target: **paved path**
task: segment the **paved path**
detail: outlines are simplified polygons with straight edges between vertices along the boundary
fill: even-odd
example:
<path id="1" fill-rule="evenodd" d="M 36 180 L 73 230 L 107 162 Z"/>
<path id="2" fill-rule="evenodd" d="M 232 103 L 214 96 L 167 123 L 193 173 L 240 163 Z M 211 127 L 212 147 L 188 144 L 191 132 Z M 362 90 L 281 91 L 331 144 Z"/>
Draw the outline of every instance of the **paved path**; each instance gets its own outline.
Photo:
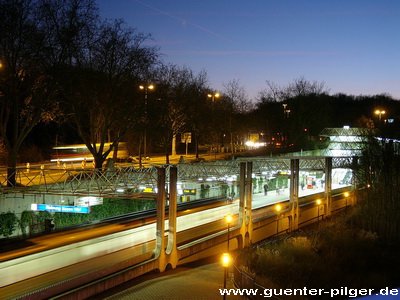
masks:
<path id="1" fill-rule="evenodd" d="M 223 299 L 223 296 L 219 293 L 219 289 L 223 287 L 224 270 L 219 261 L 220 256 L 216 256 L 179 267 L 173 270 L 169 270 L 165 272 L 142 276 L 104 293 L 95 296 L 90 299 L 121 300 L 151 300 L 155 299 L 160 300 L 178 300 L 182 299 L 189 300 L 204 300 Z M 227 279 L 227 288 L 234 288 L 231 277 Z M 227 296 L 226 299 L 245 299 L 244 297 L 238 296 Z M 229 276 L 232 277 L 232 272 Z"/>

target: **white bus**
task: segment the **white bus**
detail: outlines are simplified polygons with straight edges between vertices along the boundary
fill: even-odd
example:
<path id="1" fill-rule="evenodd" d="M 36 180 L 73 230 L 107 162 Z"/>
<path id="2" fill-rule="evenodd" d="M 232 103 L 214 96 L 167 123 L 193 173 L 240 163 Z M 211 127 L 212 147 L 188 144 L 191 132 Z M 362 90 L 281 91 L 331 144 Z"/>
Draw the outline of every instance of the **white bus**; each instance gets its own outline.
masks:
<path id="1" fill-rule="evenodd" d="M 57 162 L 57 161 L 61 162 L 82 161 L 87 160 L 85 161 L 90 161 L 94 160 L 93 156 L 90 152 L 85 144 L 76 144 L 74 145 L 68 145 L 53 147 L 53 153 L 51 159 L 52 162 Z M 117 157 L 120 159 L 127 159 L 129 156 L 127 151 L 125 142 L 120 142 L 118 145 L 118 152 Z M 112 143 L 104 143 L 104 151 L 107 151 Z M 114 150 L 112 150 L 109 154 L 107 158 L 113 158 Z M 95 146 L 99 147 L 100 143 Z"/>

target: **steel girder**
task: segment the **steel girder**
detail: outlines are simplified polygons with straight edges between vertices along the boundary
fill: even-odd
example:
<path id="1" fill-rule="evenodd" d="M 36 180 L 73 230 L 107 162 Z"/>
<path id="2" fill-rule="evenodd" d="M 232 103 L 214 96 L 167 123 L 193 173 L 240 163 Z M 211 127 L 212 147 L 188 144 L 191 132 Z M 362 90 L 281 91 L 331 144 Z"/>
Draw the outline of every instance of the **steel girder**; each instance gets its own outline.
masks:
<path id="1" fill-rule="evenodd" d="M 1 184 L 0 191 L 4 193 L 13 192 L 36 194 L 72 195 L 77 196 L 83 195 L 100 196 L 122 196 L 127 197 L 138 192 L 143 187 L 157 185 L 157 169 L 161 167 L 166 169 L 167 179 L 169 175 L 170 164 L 139 169 L 132 166 L 115 168 L 101 172 L 90 169 L 32 169 L 20 168 L 16 170 L 17 185 L 12 187 L 7 187 L 7 173 L 5 168 L 0 169 L 0 178 Z M 240 162 L 253 162 L 253 173 L 260 174 L 264 172 L 290 172 L 290 165 L 291 159 L 298 159 L 300 164 L 300 170 L 313 171 L 325 171 L 325 157 L 299 157 L 264 158 L 260 157 L 250 158 L 241 158 L 234 160 L 224 161 L 177 164 L 179 181 L 213 178 L 217 180 L 228 176 L 239 176 Z M 332 168 L 355 168 L 353 157 L 332 157 Z"/>

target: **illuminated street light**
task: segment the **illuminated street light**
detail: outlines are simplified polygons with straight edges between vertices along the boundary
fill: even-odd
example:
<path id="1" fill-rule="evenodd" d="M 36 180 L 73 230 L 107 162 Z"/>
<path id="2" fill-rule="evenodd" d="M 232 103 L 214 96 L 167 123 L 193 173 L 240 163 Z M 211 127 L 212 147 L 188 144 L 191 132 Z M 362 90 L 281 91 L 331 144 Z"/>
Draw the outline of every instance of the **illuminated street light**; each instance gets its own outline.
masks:
<path id="1" fill-rule="evenodd" d="M 231 259 L 231 257 L 229 253 L 223 253 L 221 260 L 222 264 L 222 266 L 226 268 L 229 267 Z"/>
<path id="2" fill-rule="evenodd" d="M 145 125 L 143 141 L 143 154 L 146 158 L 147 154 L 147 106 L 148 90 L 154 90 L 154 88 L 155 88 L 153 84 L 148 84 L 150 85 L 141 85 L 140 84 L 139 89 L 144 91 L 145 107 Z M 141 152 L 140 150 L 139 157 L 139 166 L 141 169 L 142 165 L 142 157 Z"/>
<path id="3" fill-rule="evenodd" d="M 289 118 L 289 115 L 291 111 L 290 109 L 287 109 L 287 104 L 284 103 L 283 105 L 282 103 L 283 107 L 284 117 L 287 118 Z"/>
<path id="4" fill-rule="evenodd" d="M 207 97 L 212 98 L 212 101 L 214 104 L 215 98 L 219 98 L 220 96 L 220 94 L 219 93 L 216 93 L 212 94 L 208 94 Z"/>
<path id="5" fill-rule="evenodd" d="M 280 212 L 282 208 L 280 204 L 277 204 L 275 207 L 275 209 L 277 213 L 277 224 L 276 235 L 278 235 L 279 231 L 279 226 Z"/>
<path id="6" fill-rule="evenodd" d="M 215 107 L 214 109 L 215 103 L 215 98 L 219 98 L 220 96 L 220 94 L 218 93 L 215 93 L 211 94 L 207 94 L 207 97 L 212 99 L 212 123 L 214 129 L 215 127 Z M 214 149 L 214 153 L 216 157 L 216 148 L 215 150 L 214 144 L 214 137 L 212 143 L 212 148 Z M 212 151 L 211 149 L 210 154 L 211 156 Z"/>
<path id="7" fill-rule="evenodd" d="M 316 200 L 317 207 L 318 213 L 318 218 L 317 227 L 319 227 L 320 212 L 320 206 L 322 202 L 319 198 L 318 200 Z"/>
<path id="8" fill-rule="evenodd" d="M 228 274 L 228 269 L 230 265 L 231 259 L 231 255 L 230 257 L 229 253 L 223 253 L 222 258 L 221 256 L 221 261 L 222 265 L 224 268 L 224 289 L 226 289 L 226 285 Z M 223 300 L 224 299 L 226 299 L 226 296 L 224 292 Z"/>
<path id="9" fill-rule="evenodd" d="M 381 121 L 382 114 L 383 116 L 386 112 L 383 110 L 375 110 L 375 114 L 378 115 L 379 120 L 379 124 Z"/>
<path id="10" fill-rule="evenodd" d="M 229 215 L 225 216 L 225 220 L 226 220 L 228 226 L 228 230 L 227 235 L 228 233 L 227 244 L 227 250 L 229 253 L 229 247 L 230 249 L 229 245 L 230 235 L 230 225 L 232 221 L 233 217 L 232 219 L 232 215 L 228 214 Z"/>
<path id="11" fill-rule="evenodd" d="M 350 193 L 346 192 L 344 194 L 346 201 L 346 206 L 345 207 L 347 213 L 348 200 L 349 194 Z"/>
<path id="12" fill-rule="evenodd" d="M 154 85 L 151 84 L 147 86 L 140 85 L 139 87 L 141 90 L 145 90 L 146 94 L 145 95 L 147 98 L 147 90 L 152 90 L 154 89 Z"/>

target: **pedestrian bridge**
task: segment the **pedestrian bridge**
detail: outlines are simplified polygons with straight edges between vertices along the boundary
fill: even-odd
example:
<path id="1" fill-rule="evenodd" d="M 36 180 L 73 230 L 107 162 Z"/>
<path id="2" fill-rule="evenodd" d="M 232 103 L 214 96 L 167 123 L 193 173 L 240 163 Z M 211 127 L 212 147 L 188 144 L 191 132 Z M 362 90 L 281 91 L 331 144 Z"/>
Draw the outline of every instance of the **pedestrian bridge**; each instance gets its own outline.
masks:
<path id="1" fill-rule="evenodd" d="M 165 169 L 168 178 L 170 168 L 176 166 L 178 173 L 178 181 L 186 182 L 216 181 L 220 183 L 237 181 L 240 173 L 240 164 L 244 162 L 251 162 L 253 166 L 253 177 L 262 176 L 266 178 L 272 178 L 277 174 L 290 176 L 291 168 L 291 161 L 294 159 L 299 161 L 299 172 L 310 173 L 320 174 L 319 178 L 324 177 L 328 167 L 333 170 L 346 169 L 351 170 L 357 162 L 355 157 L 337 157 L 302 156 L 298 157 L 288 157 L 268 158 L 264 157 L 246 158 L 240 158 L 233 160 L 193 163 L 182 163 L 175 165 L 153 165 L 147 168 L 137 168 L 132 165 L 121 165 L 107 169 L 103 172 L 98 172 L 91 168 L 87 169 L 75 168 L 47 168 L 43 166 L 39 168 L 17 168 L 15 175 L 17 181 L 15 185 L 10 187 L 7 178 L 7 168 L 0 168 L 0 192 L 7 193 L 15 193 L 53 195 L 88 196 L 103 197 L 108 196 L 129 197 L 133 193 L 142 191 L 143 187 L 150 186 L 154 188 L 157 184 L 157 171 L 160 167 Z"/>
<path id="2" fill-rule="evenodd" d="M 38 264 L 45 273 L 36 275 L 29 279 L 31 287 L 38 277 L 36 289 L 30 292 L 30 296 L 51 297 L 58 295 L 65 297 L 86 298 L 153 270 L 163 271 L 185 263 L 236 249 L 241 249 L 251 244 L 272 236 L 295 230 L 330 216 L 355 203 L 357 191 L 355 177 L 344 175 L 345 182 L 335 183 L 335 169 L 356 169 L 356 160 L 352 158 L 312 157 L 291 157 L 280 159 L 244 159 L 236 161 L 217 162 L 206 168 L 207 164 L 193 165 L 157 166 L 145 172 L 135 169 L 131 173 L 147 174 L 156 182 L 157 192 L 156 198 L 157 212 L 156 219 L 146 238 L 140 239 L 139 233 L 123 232 L 89 240 L 35 255 L 34 259 L 29 257 L 7 261 L 0 263 L 0 274 L 7 274 L 0 282 L 12 280 L 13 268 L 24 268 L 26 275 L 30 269 L 36 273 Z M 187 212 L 185 216 L 177 217 L 177 191 L 178 181 L 212 177 L 220 178 L 227 174 L 234 174 L 236 170 L 238 190 L 237 199 L 219 208 L 196 213 Z M 283 174 L 288 185 L 283 193 L 271 189 L 266 195 L 254 191 L 255 176 L 271 178 L 269 172 Z M 322 172 L 323 184 L 315 187 L 307 181 L 307 186 L 302 190 L 303 171 L 317 178 L 316 172 Z M 115 177 L 120 176 L 121 180 L 114 187 L 135 182 L 127 176 L 114 171 Z M 28 278 L 2 288 L 3 292 L 18 290 Z M 56 182 L 59 190 L 53 189 L 50 193 L 58 193 L 68 185 L 62 182 Z M 110 179 L 104 173 L 101 177 L 85 178 L 100 182 Z M 35 188 L 34 192 L 47 191 L 47 184 Z M 231 223 L 227 224 L 224 217 L 227 213 L 233 216 Z M 99 188 L 95 189 L 99 196 L 109 192 Z M 72 193 L 81 193 L 75 186 L 68 191 Z M 142 227 L 151 226 L 144 219 Z M 56 279 L 55 273 L 63 279 Z M 167 202 L 167 190 L 170 195 Z M 88 183 L 87 187 L 94 187 Z"/>

